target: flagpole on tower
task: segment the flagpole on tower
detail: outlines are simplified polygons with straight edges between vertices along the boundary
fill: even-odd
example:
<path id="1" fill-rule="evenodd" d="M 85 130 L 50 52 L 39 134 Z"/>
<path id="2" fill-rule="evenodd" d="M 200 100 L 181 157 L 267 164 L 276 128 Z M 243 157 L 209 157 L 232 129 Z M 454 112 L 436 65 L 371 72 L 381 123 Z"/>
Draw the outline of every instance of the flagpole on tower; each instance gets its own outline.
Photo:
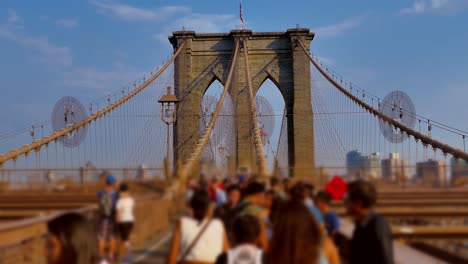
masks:
<path id="1" fill-rule="evenodd" d="M 242 0 L 240 0 L 240 15 L 241 29 L 244 29 L 244 22 L 242 8 Z"/>

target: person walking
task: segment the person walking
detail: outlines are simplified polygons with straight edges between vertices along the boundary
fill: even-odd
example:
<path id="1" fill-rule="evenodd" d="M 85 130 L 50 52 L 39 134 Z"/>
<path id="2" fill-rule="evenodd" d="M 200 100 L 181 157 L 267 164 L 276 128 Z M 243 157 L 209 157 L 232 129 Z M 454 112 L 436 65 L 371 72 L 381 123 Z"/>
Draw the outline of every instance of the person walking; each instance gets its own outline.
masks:
<path id="1" fill-rule="evenodd" d="M 248 263 L 249 264 L 262 264 L 264 259 L 263 255 L 264 255 L 263 251 L 256 246 L 256 242 L 260 234 L 260 226 L 258 220 L 254 216 L 250 215 L 243 215 L 236 218 L 233 225 L 233 232 L 235 244 L 236 246 L 228 251 L 220 255 L 216 260 L 216 264 Z"/>
<path id="2" fill-rule="evenodd" d="M 108 175 L 105 180 L 105 184 L 104 188 L 99 191 L 97 195 L 99 200 L 98 233 L 98 244 L 99 252 L 103 260 L 108 259 L 111 263 L 114 260 L 116 251 L 116 224 L 115 220 L 116 214 L 115 206 L 118 199 L 118 193 L 115 189 L 116 182 L 116 178 L 112 175 Z M 106 257 L 106 245 L 107 247 L 107 259 Z"/>
<path id="3" fill-rule="evenodd" d="M 323 216 L 326 229 L 328 234 L 334 239 L 339 231 L 340 224 L 339 226 L 339 217 L 330 207 L 330 205 L 332 198 L 328 192 L 324 191 L 321 191 L 316 195 L 315 200 L 315 204 L 318 209 L 319 209 Z"/>
<path id="4" fill-rule="evenodd" d="M 309 192 L 305 183 L 301 181 L 295 184 L 290 190 L 290 199 L 298 202 L 302 202 L 309 210 L 315 218 L 315 219 L 321 228 L 325 229 L 323 216 L 319 209 L 317 208 L 311 199 Z"/>
<path id="5" fill-rule="evenodd" d="M 377 197 L 377 191 L 373 184 L 367 181 L 357 180 L 349 184 L 347 195 L 345 201 L 348 212 L 355 220 L 355 228 L 351 242 L 350 249 L 349 264 L 372 264 L 376 263 L 383 264 L 394 264 L 392 235 L 391 230 L 385 218 L 377 214 L 373 209 L 376 203 Z"/>
<path id="6" fill-rule="evenodd" d="M 207 190 L 196 190 L 190 202 L 190 205 L 193 217 L 182 217 L 176 227 L 174 231 L 168 258 L 166 263 L 169 264 L 183 263 L 188 264 L 213 264 L 221 253 L 229 249 L 229 244 L 223 224 L 219 219 L 211 219 L 210 214 L 210 206 L 211 200 Z"/>
<path id="7" fill-rule="evenodd" d="M 237 206 L 240 200 L 241 196 L 241 191 L 239 186 L 235 185 L 231 185 L 227 190 L 227 203 L 223 205 L 219 206 L 215 209 L 214 216 L 222 220 L 225 227 L 230 241 L 232 237 L 234 217 L 237 213 Z"/>
<path id="8" fill-rule="evenodd" d="M 265 191 L 265 187 L 262 183 L 255 181 L 251 181 L 246 187 L 243 193 L 244 197 L 242 201 L 238 204 L 237 212 L 238 211 L 237 215 L 235 217 L 246 214 L 255 216 L 258 219 L 260 227 L 260 234 L 258 242 L 258 246 L 259 246 L 264 250 L 268 250 L 268 241 L 267 230 L 265 221 L 266 217 L 264 207 Z"/>
<path id="9" fill-rule="evenodd" d="M 120 247 L 119 254 L 121 259 L 125 262 L 130 262 L 130 253 L 131 249 L 130 240 L 130 235 L 133 228 L 135 219 L 134 214 L 134 208 L 135 202 L 130 193 L 128 185 L 125 183 L 121 183 L 119 190 L 119 198 L 116 204 L 117 230 L 120 236 Z"/>
<path id="10" fill-rule="evenodd" d="M 291 200 L 281 205 L 277 212 L 281 217 L 276 217 L 274 221 L 273 237 L 270 242 L 268 251 L 266 255 L 266 263 L 271 264 L 282 264 L 286 263 L 303 264 L 339 264 L 339 260 L 338 253 L 332 242 L 323 233 L 316 220 L 302 201 Z"/>

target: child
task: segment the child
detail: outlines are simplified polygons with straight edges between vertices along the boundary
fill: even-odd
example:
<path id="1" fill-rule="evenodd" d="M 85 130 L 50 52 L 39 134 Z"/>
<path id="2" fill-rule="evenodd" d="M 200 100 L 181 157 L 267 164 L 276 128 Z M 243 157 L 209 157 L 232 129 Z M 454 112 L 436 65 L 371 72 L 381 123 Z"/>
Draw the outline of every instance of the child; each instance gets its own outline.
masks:
<path id="1" fill-rule="evenodd" d="M 134 215 L 133 211 L 134 205 L 134 200 L 131 196 L 129 192 L 129 186 L 125 183 L 121 183 L 119 190 L 119 198 L 116 205 L 117 217 L 117 225 L 121 241 L 120 253 L 120 257 L 124 258 L 129 256 L 130 247 L 130 243 L 129 238 L 133 227 L 134 219 Z"/>

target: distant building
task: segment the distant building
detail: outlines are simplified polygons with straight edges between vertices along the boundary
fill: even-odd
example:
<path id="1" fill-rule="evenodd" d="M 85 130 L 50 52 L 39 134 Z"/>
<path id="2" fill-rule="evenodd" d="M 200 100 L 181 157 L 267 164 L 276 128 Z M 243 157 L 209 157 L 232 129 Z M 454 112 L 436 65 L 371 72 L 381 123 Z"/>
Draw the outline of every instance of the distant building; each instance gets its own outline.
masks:
<path id="1" fill-rule="evenodd" d="M 364 164 L 365 162 L 365 174 L 370 178 L 374 179 L 378 179 L 382 177 L 382 172 L 380 155 L 378 152 L 374 152 L 376 153 L 373 153 L 369 156 L 365 157 Z"/>
<path id="2" fill-rule="evenodd" d="M 385 159 L 381 161 L 382 177 L 382 178 L 393 181 L 398 181 L 404 179 L 408 179 L 409 177 L 409 164 L 407 160 L 404 160 L 400 159 L 400 157 L 399 153 L 390 153 L 389 158 L 390 159 Z"/>
<path id="3" fill-rule="evenodd" d="M 348 177 L 353 178 L 371 178 L 373 179 L 380 178 L 382 173 L 381 172 L 380 156 L 379 153 L 373 153 L 369 156 L 363 156 L 358 150 L 354 150 L 347 153 L 346 159 L 347 169 L 347 173 Z"/>
<path id="4" fill-rule="evenodd" d="M 461 159 L 457 160 L 453 158 L 452 157 L 450 166 L 451 168 L 451 181 L 453 184 L 457 184 L 457 182 L 468 182 L 468 162 L 464 160 Z"/>
<path id="5" fill-rule="evenodd" d="M 363 162 L 363 157 L 361 153 L 357 150 L 353 150 L 349 152 L 348 152 L 346 156 L 347 174 L 348 177 L 351 178 L 355 177 L 356 178 L 360 178 L 362 175 L 362 171 L 363 165 L 362 160 Z"/>
<path id="6" fill-rule="evenodd" d="M 416 177 L 424 183 L 428 184 L 432 186 L 436 186 L 438 187 L 445 186 L 446 180 L 447 179 L 446 174 L 445 162 L 440 160 L 440 161 L 428 159 L 430 160 L 423 162 L 418 162 L 416 165 Z"/>

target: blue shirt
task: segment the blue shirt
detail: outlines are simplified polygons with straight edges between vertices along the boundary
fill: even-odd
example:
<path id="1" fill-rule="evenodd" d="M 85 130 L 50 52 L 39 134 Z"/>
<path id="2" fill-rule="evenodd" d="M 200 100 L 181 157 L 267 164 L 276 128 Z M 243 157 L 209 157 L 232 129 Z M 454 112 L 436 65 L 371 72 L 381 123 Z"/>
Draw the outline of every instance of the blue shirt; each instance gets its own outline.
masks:
<path id="1" fill-rule="evenodd" d="M 334 231 L 338 232 L 339 228 L 339 218 L 337 214 L 335 212 L 331 211 L 324 215 L 324 220 L 325 224 L 328 234 L 332 234 Z"/>
<path id="2" fill-rule="evenodd" d="M 117 191 L 116 190 L 112 190 L 108 192 L 105 192 L 107 191 L 103 189 L 99 191 L 98 191 L 97 195 L 99 200 L 99 209 L 101 216 L 101 218 L 107 218 L 114 219 L 116 214 L 116 204 L 119 197 L 119 195 Z M 111 204 L 111 215 L 105 215 L 105 199 L 108 194 L 110 196 Z"/>
<path id="3" fill-rule="evenodd" d="M 324 224 L 324 219 L 322 214 L 318 208 L 317 208 L 313 205 L 307 205 L 307 206 L 309 210 L 312 214 L 319 225 Z"/>

